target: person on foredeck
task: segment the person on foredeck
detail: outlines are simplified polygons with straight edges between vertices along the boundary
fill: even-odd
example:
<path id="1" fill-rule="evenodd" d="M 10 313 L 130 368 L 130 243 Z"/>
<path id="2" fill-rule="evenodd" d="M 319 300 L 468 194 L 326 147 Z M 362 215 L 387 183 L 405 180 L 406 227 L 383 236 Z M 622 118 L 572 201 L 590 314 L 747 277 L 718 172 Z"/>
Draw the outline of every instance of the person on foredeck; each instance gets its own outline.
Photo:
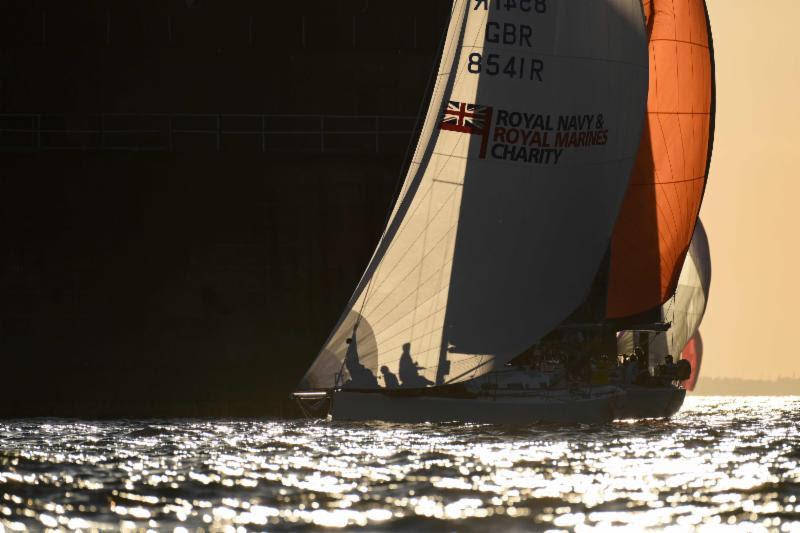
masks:
<path id="1" fill-rule="evenodd" d="M 348 345 L 345 358 L 345 366 L 351 378 L 342 385 L 346 388 L 365 389 L 375 389 L 379 388 L 377 379 L 369 369 L 360 362 L 357 345 L 356 335 L 357 325 L 353 328 L 353 336 L 345 341 Z"/>

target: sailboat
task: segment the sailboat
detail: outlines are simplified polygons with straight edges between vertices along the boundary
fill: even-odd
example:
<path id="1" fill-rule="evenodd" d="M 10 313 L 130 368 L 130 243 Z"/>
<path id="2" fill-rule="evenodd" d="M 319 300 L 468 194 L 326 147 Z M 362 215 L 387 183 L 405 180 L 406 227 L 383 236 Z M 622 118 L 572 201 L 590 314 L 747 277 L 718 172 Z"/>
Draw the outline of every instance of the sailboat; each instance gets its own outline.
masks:
<path id="1" fill-rule="evenodd" d="M 672 297 L 698 215 L 708 173 L 713 132 L 713 75 L 710 33 L 704 0 L 454 0 L 431 100 L 409 168 L 376 249 L 343 314 L 293 395 L 303 405 L 318 405 L 337 420 L 460 421 L 504 423 L 561 422 L 602 422 L 629 416 L 632 361 L 616 353 L 619 331 L 664 331 L 670 326 L 661 320 L 661 306 Z M 643 399 L 654 407 L 633 413 L 633 417 L 670 415 L 679 409 L 685 393 L 678 381 L 654 378 Z"/>
<path id="2" fill-rule="evenodd" d="M 670 324 L 669 329 L 663 332 L 637 331 L 622 331 L 618 334 L 617 353 L 630 353 L 638 346 L 643 347 L 642 353 L 648 364 L 650 373 L 655 372 L 666 359 L 678 356 L 689 364 L 689 375 L 683 384 L 687 391 L 692 391 L 696 383 L 702 356 L 702 346 L 698 330 L 704 316 L 709 295 L 711 276 L 710 252 L 706 233 L 701 221 L 698 219 L 690 246 L 681 269 L 677 287 L 672 297 L 661 308 L 661 319 Z M 654 397 L 652 388 L 634 385 L 628 387 L 629 406 L 636 410 L 641 410 L 649 402 L 639 402 L 637 396 Z M 635 418 L 635 410 L 621 410 L 621 414 L 626 413 Z"/>

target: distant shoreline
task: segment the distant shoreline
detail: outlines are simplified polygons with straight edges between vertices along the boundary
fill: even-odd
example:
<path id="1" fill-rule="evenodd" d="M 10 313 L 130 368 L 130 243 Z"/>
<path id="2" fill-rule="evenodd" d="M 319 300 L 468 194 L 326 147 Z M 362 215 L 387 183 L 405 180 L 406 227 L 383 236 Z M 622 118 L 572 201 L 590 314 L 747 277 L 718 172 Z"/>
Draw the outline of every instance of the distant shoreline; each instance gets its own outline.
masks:
<path id="1" fill-rule="evenodd" d="M 690 395 L 703 396 L 789 396 L 800 395 L 800 378 L 783 378 L 775 380 L 751 380 L 728 378 L 705 378 L 701 376 L 694 391 Z"/>

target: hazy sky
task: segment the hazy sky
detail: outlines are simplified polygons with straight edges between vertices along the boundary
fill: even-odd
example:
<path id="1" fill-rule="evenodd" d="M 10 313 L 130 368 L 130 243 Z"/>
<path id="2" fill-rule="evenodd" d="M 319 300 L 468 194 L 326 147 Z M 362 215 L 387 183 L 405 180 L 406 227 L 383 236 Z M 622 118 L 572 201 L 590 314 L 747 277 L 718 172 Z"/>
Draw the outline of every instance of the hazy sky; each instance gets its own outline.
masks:
<path id="1" fill-rule="evenodd" d="M 800 15 L 800 0 L 708 0 L 716 51 L 717 97 L 716 139 L 709 183 L 701 214 L 709 236 L 713 271 L 710 302 L 701 329 L 705 342 L 703 375 L 709 377 L 767 378 L 796 375 L 800 377 L 800 262 L 800 94 L 800 35 L 796 27 Z"/>

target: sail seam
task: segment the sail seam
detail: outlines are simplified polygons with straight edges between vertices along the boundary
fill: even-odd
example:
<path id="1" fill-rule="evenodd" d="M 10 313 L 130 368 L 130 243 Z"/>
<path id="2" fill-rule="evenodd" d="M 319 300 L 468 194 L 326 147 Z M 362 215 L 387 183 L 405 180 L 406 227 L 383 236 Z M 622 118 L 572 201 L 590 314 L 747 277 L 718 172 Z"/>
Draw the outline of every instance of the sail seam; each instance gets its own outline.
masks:
<path id="1" fill-rule="evenodd" d="M 364 290 L 360 314 L 362 314 L 367 302 L 368 296 L 372 283 L 377 276 L 383 261 L 380 260 Z M 403 223 L 402 220 L 393 240 L 389 242 L 385 251 L 384 252 L 384 256 L 388 253 L 403 228 Z M 458 45 L 458 41 L 455 41 L 451 47 L 453 60 L 453 65 L 457 61 L 456 54 L 459 47 Z M 403 193 L 403 189 L 406 189 L 404 197 L 398 197 L 398 215 L 399 213 L 399 207 L 405 199 L 405 197 L 408 193 L 408 189 L 410 189 L 410 183 L 409 188 L 401 187 L 401 194 Z M 449 79 L 450 75 L 452 72 L 452 66 L 448 71 L 446 76 L 440 74 L 435 77 L 438 83 L 441 78 Z M 381 237 L 379 243 L 385 238 L 389 231 L 389 222 L 388 220 Z M 426 171 L 422 167 L 422 163 L 425 159 L 424 155 L 415 172 L 422 172 Z M 460 30 L 462 33 L 466 24 L 467 16 L 465 12 Z M 451 11 L 451 17 L 455 10 L 455 2 Z M 425 122 L 431 117 L 426 116 Z M 420 179 L 420 180 L 424 178 L 424 174 Z M 412 156 L 412 163 L 413 161 L 413 154 Z M 423 123 L 423 129 L 424 127 L 424 121 Z M 444 55 L 444 48 L 443 53 Z"/>
<path id="2" fill-rule="evenodd" d="M 430 225 L 428 222 L 401 255 L 408 253 L 413 248 L 426 232 Z M 379 291 L 395 271 L 401 265 L 398 261 L 384 277 L 384 280 L 379 282 L 375 289 Z M 420 202 L 411 214 L 406 220 L 410 220 L 412 215 L 416 213 L 417 209 L 421 206 L 424 200 L 427 199 L 428 195 L 433 193 L 432 187 L 428 187 L 424 195 L 420 197 Z M 441 212 L 455 193 L 455 190 L 447 197 L 435 214 L 434 219 Z M 369 307 L 374 311 L 380 308 L 384 301 L 389 297 L 389 292 L 377 305 Z M 410 270 L 400 282 L 405 281 L 416 269 L 420 265 L 417 263 L 415 267 Z M 400 236 L 407 227 L 407 223 L 398 230 L 397 235 Z M 446 233 L 436 244 L 446 237 Z M 447 233 L 451 230 L 453 226 L 451 226 Z M 376 273 L 373 279 L 378 277 Z M 435 249 L 434 247 L 429 253 Z"/>
<path id="3" fill-rule="evenodd" d="M 657 185 L 661 186 L 682 183 L 699 181 L 705 179 L 705 176 L 699 176 L 701 177 L 682 179 L 684 180 L 666 181 L 640 182 L 636 183 L 633 182 L 629 185 L 640 187 L 649 187 L 653 185 Z"/>
<path id="4" fill-rule="evenodd" d="M 681 147 L 683 158 L 683 176 L 691 175 L 694 169 L 687 169 L 688 160 L 685 145 L 686 138 L 684 135 L 682 120 L 678 119 L 678 125 L 681 136 Z M 682 220 L 690 223 L 691 201 L 688 195 L 685 195 L 683 208 L 685 209 Z M 693 56 L 689 62 L 692 84 L 695 85 L 694 58 Z M 679 80 L 681 76 L 681 66 L 685 66 L 678 61 L 678 52 L 676 47 L 676 61 Z M 684 235 L 680 237 L 683 242 L 691 241 L 691 234 Z M 692 7 L 690 2 L 688 2 L 690 17 L 692 17 Z M 694 136 L 694 124 L 692 124 L 692 140 Z M 695 108 L 690 101 L 690 108 Z M 691 25 L 689 28 L 691 41 L 691 29 Z M 682 224 L 683 227 L 692 224 Z M 679 268 L 677 262 L 674 268 Z M 679 104 L 683 103 L 679 99 Z M 679 94 L 679 98 L 683 95 Z"/>
<path id="5" fill-rule="evenodd" d="M 401 222 L 393 238 L 387 245 L 383 255 L 386 256 L 392 249 L 394 245 L 399 239 L 400 236 L 407 226 L 404 222 L 410 219 L 420 206 L 422 202 L 421 200 L 418 205 L 415 207 L 413 212 L 405 215 L 405 220 Z M 454 48 L 457 50 L 453 52 L 454 62 L 455 64 L 457 51 L 466 48 L 460 39 L 454 42 Z M 464 70 L 456 69 L 456 75 L 454 80 L 452 80 L 452 84 L 456 85 L 464 74 Z M 453 155 L 457 146 L 460 145 L 461 139 L 453 148 L 448 156 L 446 156 L 444 163 L 446 163 Z M 462 34 L 465 30 L 468 19 L 468 15 L 465 13 L 461 28 Z M 372 280 L 376 277 L 378 272 L 380 269 L 380 263 L 376 268 L 372 278 L 369 283 L 371 284 Z M 427 157 L 429 165 L 433 154 L 440 154 L 435 151 L 435 143 L 434 147 L 431 151 L 431 157 Z M 436 174 L 437 178 L 444 170 L 447 164 L 442 164 L 438 174 Z M 423 174 L 419 179 L 424 179 L 424 174 L 425 170 L 422 170 Z M 436 114 L 437 120 L 440 109 Z M 477 42 L 478 36 L 476 35 L 475 39 Z M 364 299 L 366 302 L 366 293 Z M 424 195 L 421 199 L 425 199 Z M 413 201 L 413 197 L 412 199 L 409 201 Z"/>
<path id="6" fill-rule="evenodd" d="M 438 178 L 444 171 L 447 165 L 446 164 L 454 155 L 457 148 L 461 145 L 462 139 L 460 139 L 452 148 L 449 154 L 446 155 L 432 150 L 432 154 L 440 155 L 444 157 L 444 161 L 442 162 L 438 171 L 432 179 Z M 401 222 L 392 240 L 388 243 L 383 255 L 386 256 L 393 248 L 393 247 L 409 224 Z M 432 183 L 411 213 L 406 215 L 404 222 L 410 220 L 420 207 L 428 194 L 432 194 Z M 462 42 L 460 46 L 454 46 L 457 49 L 475 48 L 477 42 L 480 37 L 480 33 L 477 33 L 474 39 L 472 47 L 466 46 Z M 456 69 L 456 77 L 453 82 L 454 86 L 465 74 L 463 69 L 460 70 Z M 377 276 L 380 269 L 380 263 L 372 276 L 367 286 L 368 290 Z M 461 31 L 463 32 L 468 22 L 468 15 L 465 13 Z M 405 250 L 408 252 L 422 235 L 422 233 L 415 238 L 413 243 Z M 455 193 L 454 190 L 437 212 L 441 211 L 446 203 Z M 365 290 L 362 305 L 362 312 L 366 304 L 367 295 Z M 427 229 L 429 225 L 428 223 L 423 230 L 423 234 Z M 390 274 L 395 271 L 396 266 L 388 273 Z M 484 16 L 484 22 L 488 16 L 488 12 Z M 420 177 L 420 181 L 424 178 L 424 174 Z M 384 279 L 388 279 L 388 274 Z M 428 164 L 431 163 L 429 158 Z M 457 52 L 454 52 L 454 57 Z M 382 284 L 377 287 L 382 287 Z"/>
<path id="7" fill-rule="evenodd" d="M 710 116 L 710 112 L 688 112 L 668 111 L 652 110 L 648 111 L 648 115 L 663 115 L 686 116 Z"/>
<path id="8" fill-rule="evenodd" d="M 432 295 L 423 301 L 422 303 L 425 304 L 430 301 L 435 299 L 439 295 L 441 294 L 446 287 L 442 287 Z M 423 322 L 446 308 L 447 306 L 438 308 L 429 314 L 422 318 L 419 322 Z M 407 331 L 413 327 L 413 325 L 411 325 L 402 330 L 395 334 L 385 339 L 386 340 L 390 340 Z M 412 313 L 407 311 L 407 313 L 398 318 L 396 322 L 400 322 L 404 318 L 410 315 Z M 380 320 L 375 323 L 375 324 L 380 323 Z M 366 353 L 372 353 L 371 351 Z"/>
<path id="9" fill-rule="evenodd" d="M 705 49 L 709 49 L 709 46 L 705 44 L 697 42 L 681 40 L 677 39 L 665 38 L 658 39 L 651 39 L 650 41 L 651 43 L 658 42 L 665 42 L 685 44 L 696 47 Z"/>
<path id="10" fill-rule="evenodd" d="M 657 115 L 659 129 L 664 143 L 668 146 L 667 142 L 667 138 L 663 123 L 661 119 L 661 115 Z M 669 149 L 666 150 L 667 160 L 669 165 L 670 175 L 675 175 L 672 159 Z M 670 217 L 672 220 L 674 226 L 677 227 L 677 223 L 673 212 L 670 205 Z M 669 199 L 666 200 L 669 202 Z"/>
<path id="11" fill-rule="evenodd" d="M 396 293 L 390 292 L 375 306 L 370 308 L 374 313 L 390 296 Z M 407 279 L 416 270 L 421 267 L 421 263 L 417 263 L 399 283 L 401 283 Z M 436 244 L 438 244 L 450 235 L 455 227 L 455 224 L 450 226 L 445 234 Z M 388 316 L 389 316 L 394 309 L 391 309 L 372 324 L 376 325 L 380 323 Z M 442 270 L 438 269 L 422 283 L 426 283 Z M 397 304 L 398 306 L 407 300 L 415 292 L 411 292 Z M 425 255 L 427 256 L 436 249 L 435 246 Z M 382 284 L 377 287 L 378 291 L 382 286 Z M 452 262 L 452 258 L 448 263 Z M 400 318 L 405 318 L 406 315 Z M 442 268 L 447 265 L 445 264 Z"/>

